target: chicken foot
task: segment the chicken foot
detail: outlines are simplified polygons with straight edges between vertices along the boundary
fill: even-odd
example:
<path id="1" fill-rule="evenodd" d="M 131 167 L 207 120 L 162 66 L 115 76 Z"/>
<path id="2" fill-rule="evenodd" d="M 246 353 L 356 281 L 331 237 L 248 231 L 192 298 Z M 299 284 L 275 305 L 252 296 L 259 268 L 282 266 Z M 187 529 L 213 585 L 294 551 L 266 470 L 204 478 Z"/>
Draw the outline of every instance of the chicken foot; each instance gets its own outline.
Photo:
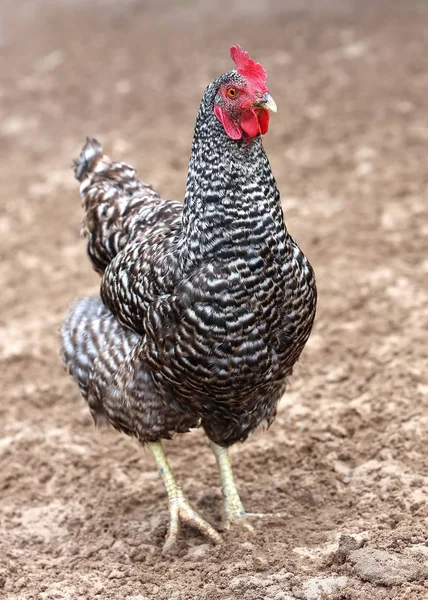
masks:
<path id="1" fill-rule="evenodd" d="M 148 445 L 154 457 L 165 485 L 168 496 L 169 504 L 170 519 L 165 543 L 163 549 L 163 554 L 167 554 L 176 543 L 181 521 L 196 528 L 204 535 L 210 539 L 214 544 L 218 544 L 223 541 L 220 535 L 208 522 L 204 520 L 188 501 L 181 488 L 176 481 L 173 474 L 161 442 L 150 442 Z"/>
<path id="2" fill-rule="evenodd" d="M 242 503 L 235 483 L 229 454 L 227 449 L 211 442 L 211 447 L 215 456 L 217 464 L 219 469 L 223 496 L 223 514 L 222 521 L 224 529 L 236 528 L 242 528 L 248 531 L 254 531 L 253 527 L 247 521 L 247 514 Z"/>
<path id="3" fill-rule="evenodd" d="M 245 529 L 250 532 L 254 532 L 254 528 L 248 521 L 248 519 L 255 518 L 280 518 L 286 516 L 285 512 L 269 513 L 252 513 L 246 512 L 241 500 L 235 483 L 229 454 L 227 449 L 211 442 L 211 446 L 219 469 L 221 481 L 223 498 L 223 516 L 222 521 L 224 529 L 237 528 Z"/>

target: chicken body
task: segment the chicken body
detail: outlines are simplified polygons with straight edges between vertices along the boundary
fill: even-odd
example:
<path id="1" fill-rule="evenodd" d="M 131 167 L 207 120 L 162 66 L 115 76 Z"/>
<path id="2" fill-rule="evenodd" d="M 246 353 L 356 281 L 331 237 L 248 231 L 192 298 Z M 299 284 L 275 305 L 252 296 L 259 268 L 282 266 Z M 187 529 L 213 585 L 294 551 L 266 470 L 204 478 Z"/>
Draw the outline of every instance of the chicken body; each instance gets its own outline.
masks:
<path id="1" fill-rule="evenodd" d="M 64 362 L 87 400 L 96 423 L 105 421 L 142 442 L 155 442 L 201 425 L 211 441 L 222 448 L 245 439 L 259 424 L 271 424 L 287 381 L 311 331 L 316 307 L 315 279 L 310 264 L 285 227 L 279 194 L 260 136 L 232 140 L 213 111 L 222 85 L 241 80 L 235 69 L 216 79 L 205 91 L 195 126 L 184 204 L 164 200 L 138 178 L 130 166 L 109 161 L 95 140 L 88 140 L 76 164 L 76 176 L 81 182 L 81 192 L 85 213 L 84 230 L 88 240 L 88 254 L 96 270 L 102 275 L 101 298 L 84 298 L 74 303 L 61 331 Z"/>

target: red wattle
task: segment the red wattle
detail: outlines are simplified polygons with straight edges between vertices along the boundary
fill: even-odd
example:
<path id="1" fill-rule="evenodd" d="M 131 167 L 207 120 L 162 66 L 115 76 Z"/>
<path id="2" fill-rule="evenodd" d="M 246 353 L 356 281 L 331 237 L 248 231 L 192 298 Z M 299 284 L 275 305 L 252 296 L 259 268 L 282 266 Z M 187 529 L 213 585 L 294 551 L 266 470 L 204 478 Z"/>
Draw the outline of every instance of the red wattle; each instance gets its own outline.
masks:
<path id="1" fill-rule="evenodd" d="M 269 124 L 270 114 L 268 110 L 264 109 L 260 110 L 258 110 L 257 113 L 260 129 L 261 134 L 266 134 L 268 130 Z"/>
<path id="2" fill-rule="evenodd" d="M 257 136 L 261 131 L 258 118 L 253 108 L 248 108 L 244 113 L 240 123 L 243 131 L 251 138 Z"/>
<path id="3" fill-rule="evenodd" d="M 214 111 L 217 118 L 222 124 L 228 136 L 234 140 L 239 140 L 242 136 L 242 130 L 246 133 L 249 138 L 253 138 L 259 134 L 264 134 L 268 131 L 269 121 L 269 110 L 261 109 L 254 110 L 251 106 L 244 112 L 240 122 L 240 125 L 233 123 L 228 114 L 221 106 L 215 104 Z"/>

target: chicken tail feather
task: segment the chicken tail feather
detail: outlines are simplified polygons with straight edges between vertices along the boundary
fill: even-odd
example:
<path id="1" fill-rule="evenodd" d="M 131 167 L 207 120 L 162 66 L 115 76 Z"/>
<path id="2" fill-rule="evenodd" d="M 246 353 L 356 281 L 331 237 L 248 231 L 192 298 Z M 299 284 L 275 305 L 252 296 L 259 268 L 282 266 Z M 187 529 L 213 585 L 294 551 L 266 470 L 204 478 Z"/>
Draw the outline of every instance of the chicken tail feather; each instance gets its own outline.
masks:
<path id="1" fill-rule="evenodd" d="M 89 173 L 93 172 L 99 160 L 103 157 L 103 152 L 101 144 L 94 138 L 87 137 L 87 139 L 78 158 L 73 161 L 74 165 L 74 171 L 76 179 L 83 181 Z"/>
<path id="2" fill-rule="evenodd" d="M 137 231 L 142 232 L 147 235 L 161 223 L 166 227 L 170 223 L 175 224 L 181 217 L 182 205 L 161 199 L 151 187 L 139 179 L 134 168 L 126 163 L 112 161 L 103 151 L 101 144 L 95 138 L 87 138 L 79 157 L 74 162 L 76 180 L 80 181 L 80 194 L 84 211 L 82 232 L 87 239 L 87 251 L 95 270 L 102 274 L 113 259 L 135 235 Z"/>

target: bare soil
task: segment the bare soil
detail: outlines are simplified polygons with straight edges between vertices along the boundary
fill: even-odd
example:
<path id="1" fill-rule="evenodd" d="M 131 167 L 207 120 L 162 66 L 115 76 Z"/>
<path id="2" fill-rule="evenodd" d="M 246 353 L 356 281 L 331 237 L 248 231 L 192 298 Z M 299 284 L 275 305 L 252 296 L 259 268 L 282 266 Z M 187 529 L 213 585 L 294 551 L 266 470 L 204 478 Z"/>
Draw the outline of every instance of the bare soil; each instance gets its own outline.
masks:
<path id="1" fill-rule="evenodd" d="M 321 1 L 136 2 L 48 3 L 4 0 L 0 9 L 0 233 L 0 365 L 2 396 L 0 411 L 0 597 L 9 599 L 248 600 L 371 600 L 427 598 L 428 400 L 427 361 L 428 279 L 428 85 L 427 58 L 428 5 L 421 1 Z M 282 195 L 287 224 L 315 266 L 319 289 L 319 307 L 316 326 L 271 430 L 257 433 L 231 451 L 244 504 L 251 511 L 285 512 L 285 516 L 255 522 L 257 533 L 225 532 L 223 546 L 213 547 L 195 531 L 184 527 L 174 556 L 161 556 L 168 515 L 165 493 L 150 455 L 134 441 L 112 431 L 97 433 L 88 411 L 64 373 L 58 357 L 58 327 L 72 299 L 98 290 L 98 276 L 91 270 L 79 232 L 82 211 L 70 165 L 87 135 L 97 135 L 111 156 L 131 162 L 165 197 L 182 198 L 195 116 L 205 84 L 231 65 L 227 47 L 237 41 L 268 69 L 271 92 L 279 107 L 265 142 Z M 191 500 L 208 519 L 219 526 L 221 498 L 214 460 L 201 432 L 195 431 L 166 444 L 176 475 Z"/>

